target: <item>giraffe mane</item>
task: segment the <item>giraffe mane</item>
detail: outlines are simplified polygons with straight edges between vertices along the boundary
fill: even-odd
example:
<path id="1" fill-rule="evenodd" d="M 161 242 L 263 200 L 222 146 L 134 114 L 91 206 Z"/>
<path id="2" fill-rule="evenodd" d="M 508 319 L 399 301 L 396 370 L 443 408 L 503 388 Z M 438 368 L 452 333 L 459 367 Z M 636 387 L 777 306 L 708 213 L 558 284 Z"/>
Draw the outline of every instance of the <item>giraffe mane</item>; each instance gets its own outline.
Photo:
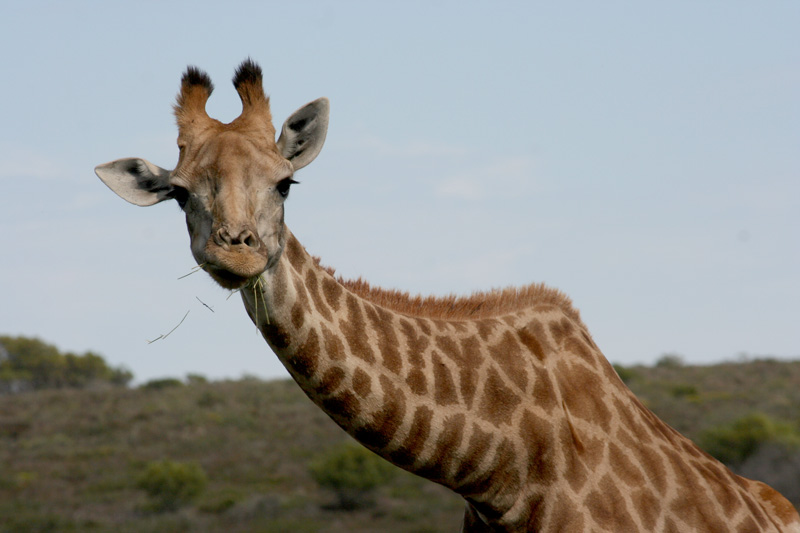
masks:
<path id="1" fill-rule="evenodd" d="M 344 287 L 358 296 L 378 305 L 406 315 L 436 319 L 447 319 L 460 320 L 492 318 L 535 307 L 557 307 L 578 323 L 582 324 L 578 310 L 574 308 L 570 298 L 560 291 L 549 287 L 542 283 L 535 283 L 520 287 L 509 287 L 487 291 L 478 291 L 466 296 L 452 294 L 443 296 L 423 295 L 412 295 L 408 292 L 394 289 L 387 289 L 373 286 L 363 278 L 349 279 L 336 275 L 334 268 L 321 264 L 320 258 L 313 256 L 315 263 L 332 276 Z"/>

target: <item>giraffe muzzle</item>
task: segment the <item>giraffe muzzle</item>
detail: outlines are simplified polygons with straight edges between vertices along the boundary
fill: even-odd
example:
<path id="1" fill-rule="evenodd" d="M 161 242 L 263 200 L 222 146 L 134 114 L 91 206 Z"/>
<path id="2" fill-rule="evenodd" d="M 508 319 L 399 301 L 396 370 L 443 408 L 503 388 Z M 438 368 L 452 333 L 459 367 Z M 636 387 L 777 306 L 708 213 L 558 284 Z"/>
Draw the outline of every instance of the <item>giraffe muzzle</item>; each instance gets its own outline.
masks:
<path id="1" fill-rule="evenodd" d="M 205 248 L 205 259 L 204 268 L 218 284 L 229 289 L 236 289 L 246 284 L 248 280 L 258 276 L 266 269 L 268 261 L 267 247 L 254 231 L 248 228 L 240 229 L 232 229 L 227 226 L 223 226 L 212 232 Z"/>

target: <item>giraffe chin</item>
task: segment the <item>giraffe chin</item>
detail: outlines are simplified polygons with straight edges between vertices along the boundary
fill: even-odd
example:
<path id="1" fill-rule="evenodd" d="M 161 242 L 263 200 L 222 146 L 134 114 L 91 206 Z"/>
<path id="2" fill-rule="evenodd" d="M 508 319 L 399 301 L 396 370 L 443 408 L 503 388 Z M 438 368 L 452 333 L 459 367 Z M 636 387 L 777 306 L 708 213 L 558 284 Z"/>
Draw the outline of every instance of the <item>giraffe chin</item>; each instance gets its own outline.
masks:
<path id="1" fill-rule="evenodd" d="M 225 289 L 234 290 L 240 289 L 246 285 L 251 280 L 259 276 L 264 269 L 258 270 L 252 273 L 242 274 L 233 272 L 227 269 L 218 267 L 213 265 L 207 265 L 202 268 L 212 277 L 212 279 Z"/>

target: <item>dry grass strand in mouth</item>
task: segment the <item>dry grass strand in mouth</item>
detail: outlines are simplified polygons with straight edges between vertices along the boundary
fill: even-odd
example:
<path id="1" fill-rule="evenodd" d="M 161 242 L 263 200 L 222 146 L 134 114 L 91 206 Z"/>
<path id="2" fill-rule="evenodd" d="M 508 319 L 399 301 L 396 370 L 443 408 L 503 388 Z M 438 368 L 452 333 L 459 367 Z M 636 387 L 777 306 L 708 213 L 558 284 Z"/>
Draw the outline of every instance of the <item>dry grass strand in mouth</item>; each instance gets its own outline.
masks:
<path id="1" fill-rule="evenodd" d="M 253 291 L 255 313 L 255 319 L 256 327 L 258 327 L 259 292 L 260 294 L 263 290 L 264 284 L 262 277 L 259 275 L 248 280 L 248 282 L 241 288 L 231 291 L 226 300 L 235 294 L 240 293 L 242 290 L 249 289 Z M 266 324 L 270 324 L 269 317 L 267 312 L 265 303 L 262 296 L 261 300 L 264 308 L 265 320 Z"/>
<path id="2" fill-rule="evenodd" d="M 251 278 L 245 286 L 245 288 L 251 289 L 253 292 L 255 312 L 256 314 L 255 318 L 256 326 L 258 323 L 259 297 L 259 294 L 262 294 L 261 301 L 263 305 L 265 317 L 265 323 L 270 324 L 269 318 L 262 292 L 264 283 L 261 275 L 254 278 Z"/>
<path id="3" fill-rule="evenodd" d="M 203 269 L 203 267 L 207 264 L 205 263 L 197 265 L 196 266 L 192 268 L 190 272 L 176 279 L 183 279 Z"/>

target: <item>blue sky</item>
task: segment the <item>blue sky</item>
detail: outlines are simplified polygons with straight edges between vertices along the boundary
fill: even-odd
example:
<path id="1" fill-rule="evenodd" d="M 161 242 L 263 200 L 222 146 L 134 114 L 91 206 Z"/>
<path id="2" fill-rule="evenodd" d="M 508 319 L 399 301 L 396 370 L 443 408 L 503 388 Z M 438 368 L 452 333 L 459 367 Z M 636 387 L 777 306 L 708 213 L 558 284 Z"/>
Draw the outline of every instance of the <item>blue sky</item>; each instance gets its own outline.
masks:
<path id="1" fill-rule="evenodd" d="M 217 86 L 207 108 L 216 119 L 233 120 L 241 108 L 229 80 L 239 62 L 248 56 L 262 64 L 277 126 L 297 107 L 322 95 L 331 98 L 331 122 L 326 145 L 318 159 L 301 172 L 287 207 L 286 222 L 308 249 L 341 274 L 416 293 L 456 293 L 543 281 L 569 294 L 607 358 L 620 364 L 649 363 L 671 351 L 696 364 L 731 359 L 741 354 L 800 357 L 800 43 L 800 4 L 793 2 L 561 2 L 557 3 L 377 2 L 79 2 L 17 2 L 4 7 L 0 28 L 2 83 L 0 96 L 0 334 L 39 336 L 67 351 L 98 351 L 113 364 L 129 366 L 139 380 L 197 372 L 213 378 L 287 375 L 247 318 L 237 295 L 231 298 L 201 272 L 180 280 L 193 266 L 182 214 L 173 204 L 137 209 L 114 196 L 93 174 L 95 164 L 134 155 L 171 169 L 177 159 L 172 105 L 184 67 L 191 63 L 208 71 Z M 167 339 L 146 343 L 176 326 L 188 310 L 187 318 Z"/>

